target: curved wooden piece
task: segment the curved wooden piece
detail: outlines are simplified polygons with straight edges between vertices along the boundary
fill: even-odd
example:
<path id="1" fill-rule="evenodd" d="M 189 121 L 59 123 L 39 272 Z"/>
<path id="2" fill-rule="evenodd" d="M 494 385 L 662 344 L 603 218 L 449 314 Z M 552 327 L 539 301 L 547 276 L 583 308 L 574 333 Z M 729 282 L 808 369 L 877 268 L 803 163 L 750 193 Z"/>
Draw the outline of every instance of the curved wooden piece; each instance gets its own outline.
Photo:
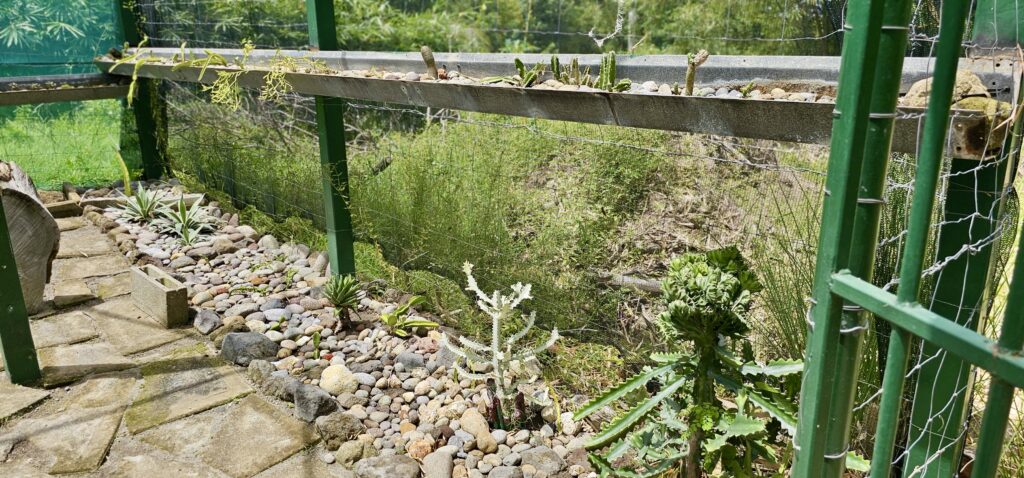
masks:
<path id="1" fill-rule="evenodd" d="M 33 314 L 42 309 L 45 285 L 49 281 L 52 270 L 52 263 L 58 252 L 60 234 L 56 221 L 48 211 L 38 196 L 33 182 L 25 172 L 14 163 L 0 161 L 0 195 L 6 215 L 7 223 L 26 307 L 29 314 Z"/>

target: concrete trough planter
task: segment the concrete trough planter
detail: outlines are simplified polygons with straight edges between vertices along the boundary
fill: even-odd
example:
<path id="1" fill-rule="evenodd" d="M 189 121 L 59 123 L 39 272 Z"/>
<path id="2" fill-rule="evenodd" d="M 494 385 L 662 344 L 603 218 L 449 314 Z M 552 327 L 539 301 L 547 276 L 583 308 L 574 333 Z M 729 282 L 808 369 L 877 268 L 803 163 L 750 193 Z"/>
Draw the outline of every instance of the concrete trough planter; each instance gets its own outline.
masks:
<path id="1" fill-rule="evenodd" d="M 160 269 L 152 265 L 147 265 L 142 267 L 133 267 L 131 271 L 131 297 L 135 304 L 142 310 L 150 314 L 167 329 L 188 324 L 188 313 L 187 290 L 186 286 Z"/>

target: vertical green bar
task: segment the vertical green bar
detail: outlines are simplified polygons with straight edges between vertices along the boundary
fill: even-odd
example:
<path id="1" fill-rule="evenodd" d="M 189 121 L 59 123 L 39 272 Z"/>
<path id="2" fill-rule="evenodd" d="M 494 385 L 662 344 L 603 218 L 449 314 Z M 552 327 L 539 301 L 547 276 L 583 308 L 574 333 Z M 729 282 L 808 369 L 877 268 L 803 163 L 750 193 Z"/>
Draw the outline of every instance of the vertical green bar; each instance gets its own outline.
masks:
<path id="1" fill-rule="evenodd" d="M 997 165 L 985 167 L 976 160 L 953 158 L 944 209 L 944 222 L 938 231 L 937 259 L 961 255 L 947 264 L 938 273 L 933 296 L 922 298 L 921 302 L 928 305 L 930 310 L 971 330 L 977 330 L 986 308 L 986 292 L 990 283 L 990 267 L 996 240 L 963 254 L 963 248 L 974 243 L 985 242 L 995 231 L 999 224 L 1007 159 L 1003 158 Z M 970 364 L 943 353 L 942 349 L 925 341 L 921 349 L 921 364 L 915 389 L 907 441 L 908 457 L 905 472 L 905 477 L 920 467 L 924 469 L 914 476 L 928 477 L 947 477 L 956 475 L 959 466 L 964 437 L 961 432 L 965 422 L 972 382 Z"/>
<path id="2" fill-rule="evenodd" d="M 863 170 L 860 179 L 854 228 L 852 234 L 849 269 L 853 275 L 869 281 L 873 275 L 876 249 L 888 161 L 891 154 L 891 143 L 896 108 L 899 95 L 911 13 L 911 2 L 906 0 L 886 0 L 870 111 Z M 836 421 L 829 426 L 827 437 L 825 471 L 826 476 L 841 476 L 845 467 L 846 452 L 849 448 L 849 435 L 862 355 L 863 338 L 870 315 L 855 305 L 844 307 L 838 353 L 840 358 L 836 375 L 847 379 L 835 381 L 831 406 Z"/>
<path id="3" fill-rule="evenodd" d="M 908 229 L 902 257 L 897 296 L 902 303 L 916 303 L 920 288 L 920 277 L 930 230 L 932 212 L 949 121 L 950 103 L 969 3 L 963 0 L 948 0 L 942 3 L 940 32 L 936 50 L 935 71 L 919 150 Z M 911 341 L 908 332 L 893 327 L 885 369 L 870 477 L 887 478 L 891 471 L 900 411 L 903 404 L 903 391 Z"/>
<path id="4" fill-rule="evenodd" d="M 836 380 L 856 380 L 856 377 L 837 377 L 842 301 L 831 293 L 829 282 L 833 273 L 846 267 L 848 262 L 861 169 L 864 155 L 884 6 L 884 0 L 862 0 L 850 3 L 848 21 L 840 71 L 839 89 L 833 126 L 824 206 L 817 253 L 811 317 L 813 325 L 809 335 L 806 368 L 802 383 L 798 428 L 795 440 L 797 452 L 792 476 L 800 478 L 839 477 L 834 466 L 825 475 L 826 438 L 830 429 L 841 425 L 837 410 L 830 409 Z"/>
<path id="5" fill-rule="evenodd" d="M 964 442 L 961 430 L 968 411 L 971 382 L 970 365 L 947 355 L 940 360 L 927 360 L 920 370 L 908 433 L 908 449 L 907 474 L 919 467 L 925 467 L 920 477 L 947 477 L 957 474 Z M 995 164 L 984 165 L 975 160 L 953 158 L 944 209 L 944 222 L 939 231 L 938 255 L 940 259 L 958 253 L 966 245 L 981 241 L 993 234 L 1002 219 L 1004 190 L 1015 157 L 1007 153 L 1012 149 L 1008 143 L 1004 151 L 996 153 Z M 989 288 L 992 280 L 994 244 L 986 244 L 950 262 L 939 273 L 933 297 L 922 300 L 931 310 L 972 330 L 976 331 L 987 309 Z M 1024 4 L 991 0 L 977 0 L 972 37 L 976 53 L 991 54 L 1015 48 L 1020 42 L 1022 33 L 1019 23 L 1024 19 Z M 922 349 L 922 360 L 941 354 L 941 350 L 926 342 Z"/>
<path id="6" fill-rule="evenodd" d="M 170 173 L 166 160 L 166 104 L 160 96 L 158 80 L 139 78 L 136 83 L 137 96 L 134 100 L 131 108 L 134 116 L 143 169 L 143 179 L 149 180 L 158 179 L 166 172 Z M 121 28 L 125 39 L 129 46 L 137 46 L 142 41 L 139 23 L 140 14 L 134 0 L 114 0 L 120 13 Z"/>
<path id="7" fill-rule="evenodd" d="M 41 376 L 29 324 L 29 320 L 23 296 L 3 205 L 0 197 L 0 348 L 3 352 L 5 367 L 12 383 L 25 384 L 37 381 Z"/>
<path id="8" fill-rule="evenodd" d="M 316 105 L 324 196 L 324 207 L 328 249 L 332 274 L 355 274 L 354 247 L 354 237 L 350 213 L 347 201 L 349 197 L 348 173 L 343 116 L 344 104 L 342 98 L 316 97 Z M 329 0 L 306 0 L 309 33 L 311 46 L 325 51 L 338 49 L 333 1 Z"/>

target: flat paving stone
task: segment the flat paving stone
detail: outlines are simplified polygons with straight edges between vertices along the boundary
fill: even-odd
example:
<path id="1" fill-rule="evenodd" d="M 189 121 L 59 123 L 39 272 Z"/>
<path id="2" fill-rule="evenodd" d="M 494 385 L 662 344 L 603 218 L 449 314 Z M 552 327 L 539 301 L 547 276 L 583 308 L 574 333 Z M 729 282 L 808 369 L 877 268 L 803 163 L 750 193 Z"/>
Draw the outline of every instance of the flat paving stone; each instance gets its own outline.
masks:
<path id="1" fill-rule="evenodd" d="M 96 280 L 96 285 L 97 295 L 102 299 L 109 299 L 115 297 L 129 294 L 131 291 L 130 274 L 126 272 L 119 274 L 102 278 Z"/>
<path id="2" fill-rule="evenodd" d="M 62 232 L 56 259 L 73 258 L 85 258 L 105 255 L 114 253 L 115 249 L 105 235 L 95 228 L 83 228 L 66 232 Z"/>
<path id="3" fill-rule="evenodd" d="M 142 440 L 177 456 L 197 455 L 203 462 L 234 478 L 251 477 L 283 461 L 317 440 L 317 436 L 311 425 L 302 422 L 253 394 L 235 403 L 218 408 L 151 430 L 140 436 Z M 276 476 L 307 476 L 286 474 Z"/>
<path id="4" fill-rule="evenodd" d="M 27 441 L 42 454 L 46 462 L 45 469 L 52 474 L 88 472 L 97 469 L 102 463 L 119 427 L 126 404 L 135 386 L 136 378 L 131 372 L 98 375 L 77 386 L 59 404 L 17 422 L 13 428 L 0 437 L 0 442 L 14 443 Z"/>
<path id="5" fill-rule="evenodd" d="M 13 384 L 0 382 L 0 419 L 1 422 L 47 398 L 51 393 L 47 391 L 31 388 Z"/>
<path id="6" fill-rule="evenodd" d="M 120 255 L 100 255 L 102 256 L 70 259 L 58 259 L 54 261 L 54 278 L 56 282 L 100 276 L 108 276 L 128 271 L 128 261 Z"/>
<path id="7" fill-rule="evenodd" d="M 101 331 L 101 336 L 123 354 L 129 355 L 145 351 L 178 340 L 188 334 L 183 330 L 169 330 L 164 328 L 153 318 L 137 307 L 130 298 L 118 298 L 88 308 L 83 311 L 95 320 L 97 328 Z"/>
<path id="8" fill-rule="evenodd" d="M 46 348 L 39 349 L 37 353 L 43 378 L 43 385 L 49 387 L 59 385 L 75 381 L 88 375 L 127 369 L 136 366 L 133 362 L 125 357 L 108 344 L 104 343 L 86 343 Z"/>
<path id="9" fill-rule="evenodd" d="M 133 434 L 219 406 L 245 394 L 251 393 L 252 389 L 234 367 L 219 358 L 202 355 L 206 348 L 200 344 L 196 346 L 171 351 L 163 358 L 144 364 L 141 369 L 143 380 L 142 391 L 129 408 L 125 420 L 128 430 Z"/>
<path id="10" fill-rule="evenodd" d="M 58 308 L 65 308 L 92 300 L 96 298 L 96 296 L 85 282 L 80 280 L 72 280 L 56 283 L 53 287 L 53 299 L 54 305 Z"/>
<path id="11" fill-rule="evenodd" d="M 60 232 L 72 231 L 86 226 L 89 223 L 82 217 L 69 217 L 65 218 L 57 218 L 56 221 Z"/>
<path id="12" fill-rule="evenodd" d="M 171 456 L 138 442 L 126 440 L 117 440 L 112 447 L 104 464 L 96 473 L 97 476 L 108 478 L 172 477 L 179 478 L 224 478 L 226 475 L 202 463 L 197 462 L 189 456 L 175 457 Z"/>
<path id="13" fill-rule="evenodd" d="M 325 452 L 314 449 L 296 454 L 284 461 L 258 474 L 254 478 L 300 477 L 305 478 L 356 478 L 355 473 L 337 464 L 327 465 L 316 454 Z"/>
<path id="14" fill-rule="evenodd" d="M 99 336 L 94 326 L 92 318 L 79 311 L 67 313 L 31 321 L 30 326 L 34 343 L 37 349 L 61 345 L 68 345 L 88 341 Z"/>

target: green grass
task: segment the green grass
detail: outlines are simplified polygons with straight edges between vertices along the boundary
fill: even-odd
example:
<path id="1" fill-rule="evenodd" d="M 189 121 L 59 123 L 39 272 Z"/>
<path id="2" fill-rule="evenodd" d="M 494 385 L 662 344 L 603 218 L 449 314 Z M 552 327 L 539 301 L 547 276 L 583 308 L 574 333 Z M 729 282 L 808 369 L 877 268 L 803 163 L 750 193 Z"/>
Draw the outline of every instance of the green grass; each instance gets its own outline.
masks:
<path id="1" fill-rule="evenodd" d="M 61 111 L 53 108 L 25 106 L 0 108 L 0 160 L 12 161 L 24 169 L 40 189 L 59 189 L 64 180 L 80 186 L 106 185 L 122 177 L 115 152 L 119 146 L 121 125 L 121 105 L 116 99 L 77 103 L 73 109 Z"/>

